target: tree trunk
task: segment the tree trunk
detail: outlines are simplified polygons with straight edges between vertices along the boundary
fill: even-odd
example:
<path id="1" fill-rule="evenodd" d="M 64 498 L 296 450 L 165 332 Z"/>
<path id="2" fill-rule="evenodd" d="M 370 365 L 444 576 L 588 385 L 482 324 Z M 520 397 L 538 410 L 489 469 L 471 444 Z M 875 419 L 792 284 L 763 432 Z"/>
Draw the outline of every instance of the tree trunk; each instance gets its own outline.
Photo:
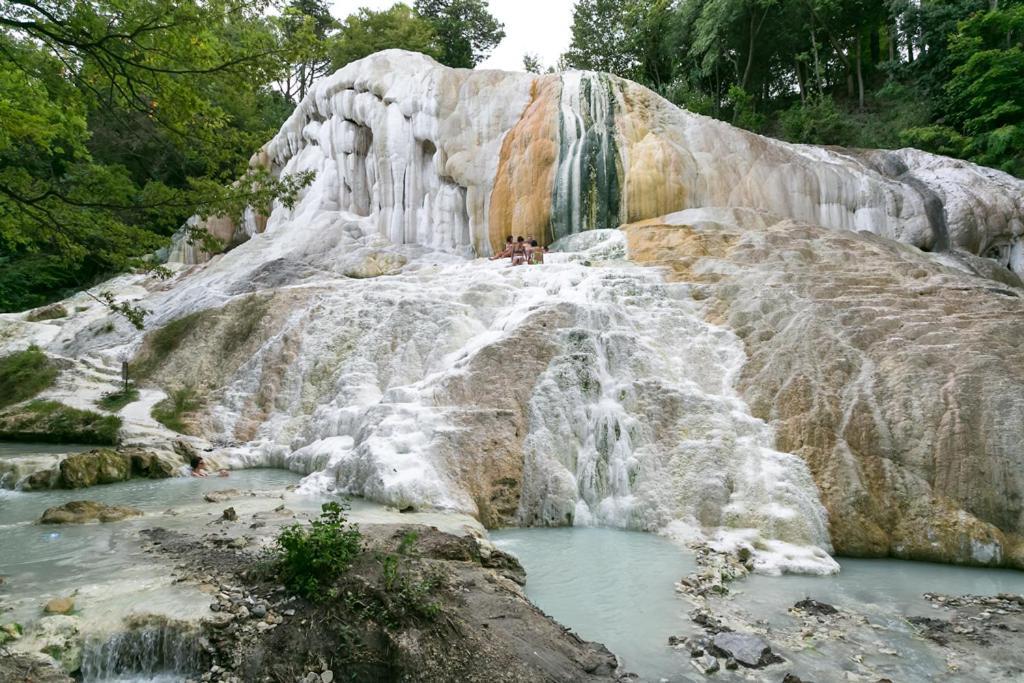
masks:
<path id="1" fill-rule="evenodd" d="M 799 60 L 795 60 L 795 69 L 801 101 L 802 104 L 806 103 L 806 91 L 805 80 L 803 74 L 802 64 Z"/>
<path id="2" fill-rule="evenodd" d="M 889 61 L 895 64 L 897 60 L 898 48 L 898 32 L 895 17 L 887 29 L 889 34 L 888 46 L 889 50 Z"/>
<path id="3" fill-rule="evenodd" d="M 881 61 L 880 33 L 878 28 L 874 27 L 871 31 L 870 36 L 870 54 L 872 67 L 876 65 Z"/>
<path id="4" fill-rule="evenodd" d="M 814 18 L 812 13 L 811 20 L 811 27 L 810 25 L 811 39 L 814 59 L 815 77 L 815 84 L 819 95 L 822 93 L 821 76 L 819 54 L 817 46 L 814 23 Z"/>
<path id="5" fill-rule="evenodd" d="M 865 95 L 864 82 L 862 70 L 862 52 L 861 48 L 862 42 L 862 38 L 858 34 L 856 44 L 856 72 L 858 88 L 858 96 L 859 110 L 863 111 L 865 107 Z"/>

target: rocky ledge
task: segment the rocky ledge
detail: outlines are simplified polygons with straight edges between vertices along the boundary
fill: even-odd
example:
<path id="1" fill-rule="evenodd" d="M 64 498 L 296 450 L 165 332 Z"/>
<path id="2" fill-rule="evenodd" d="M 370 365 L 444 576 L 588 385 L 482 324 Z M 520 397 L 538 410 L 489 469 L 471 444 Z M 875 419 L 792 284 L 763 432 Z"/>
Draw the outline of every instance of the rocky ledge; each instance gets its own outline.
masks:
<path id="1" fill-rule="evenodd" d="M 237 515 L 226 515 L 219 531 L 199 537 L 161 529 L 147 530 L 151 551 L 175 563 L 180 580 L 194 583 L 211 596 L 210 615 L 203 621 L 207 632 L 201 681 L 331 681 L 337 678 L 365 680 L 466 681 L 617 680 L 617 660 L 604 646 L 583 640 L 542 613 L 525 598 L 520 587 L 526 575 L 515 559 L 470 536 L 459 537 L 428 526 L 382 524 L 361 526 L 365 546 L 350 570 L 320 602 L 291 596 L 274 578 L 264 555 L 257 550 L 275 526 L 259 521 L 249 524 Z"/>
<path id="2" fill-rule="evenodd" d="M 175 476 L 187 460 L 181 453 L 170 450 L 148 450 L 136 447 L 99 448 L 80 453 L 66 454 L 48 454 L 9 458 L 0 461 L 0 488 L 15 488 L 27 491 L 51 489 L 77 489 L 125 481 L 135 478 L 159 479 Z"/>

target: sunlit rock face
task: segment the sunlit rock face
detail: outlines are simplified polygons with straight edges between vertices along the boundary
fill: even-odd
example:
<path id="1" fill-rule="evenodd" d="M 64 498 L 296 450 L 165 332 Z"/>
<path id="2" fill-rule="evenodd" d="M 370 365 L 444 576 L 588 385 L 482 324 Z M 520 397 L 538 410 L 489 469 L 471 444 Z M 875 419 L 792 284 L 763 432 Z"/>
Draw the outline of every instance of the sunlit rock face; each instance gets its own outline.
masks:
<path id="1" fill-rule="evenodd" d="M 711 319 L 732 329 L 742 339 L 748 358 L 737 383 L 753 412 L 776 428 L 778 449 L 799 455 L 810 467 L 829 513 L 832 540 L 839 553 L 863 556 L 881 556 L 1024 567 L 1021 533 L 1024 528 L 1024 456 L 1020 429 L 1024 421 L 1024 364 L 1020 363 L 1024 293 L 963 271 L 960 263 L 870 235 L 836 232 L 748 211 L 688 210 L 628 227 L 630 254 L 639 261 L 669 266 L 672 279 L 692 282 Z"/>

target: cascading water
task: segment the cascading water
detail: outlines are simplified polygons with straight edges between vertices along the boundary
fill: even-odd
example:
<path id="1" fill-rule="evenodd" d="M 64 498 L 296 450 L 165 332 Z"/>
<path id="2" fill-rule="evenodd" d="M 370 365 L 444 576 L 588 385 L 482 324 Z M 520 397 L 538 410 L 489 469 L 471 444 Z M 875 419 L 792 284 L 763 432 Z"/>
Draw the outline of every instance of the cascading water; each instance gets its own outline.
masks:
<path id="1" fill-rule="evenodd" d="M 773 451 L 770 427 L 753 417 L 731 386 L 746 356 L 734 335 L 706 323 L 686 284 L 667 284 L 658 271 L 606 259 L 623 254 L 623 237 L 619 231 L 592 231 L 563 242 L 568 254 L 551 254 L 545 267 L 513 268 L 485 261 L 444 260 L 430 254 L 416 257 L 407 273 L 370 280 L 344 280 L 302 289 L 306 304 L 289 312 L 284 329 L 266 341 L 222 393 L 213 412 L 225 441 L 233 440 L 252 409 L 252 396 L 272 380 L 278 391 L 247 445 L 233 450 L 240 463 L 283 465 L 308 475 L 302 488 L 359 495 L 400 508 L 440 508 L 486 516 L 480 478 L 514 479 L 521 487 L 518 511 L 491 523 L 539 525 L 598 524 L 671 533 L 688 539 L 701 535 L 726 543 L 748 542 L 758 549 L 764 570 L 832 571 L 824 513 L 807 469 L 797 457 Z M 493 444 L 479 441 L 514 420 L 518 409 L 523 421 Z M 286 360 L 273 360 L 287 346 Z"/>
<path id="2" fill-rule="evenodd" d="M 82 653 L 81 673 L 84 683 L 99 683 L 112 680 L 153 680 L 163 675 L 175 679 L 201 672 L 205 653 L 201 635 L 194 625 L 171 622 L 143 623 L 129 624 L 126 630 L 107 637 L 92 637 L 86 641 Z"/>
<path id="3" fill-rule="evenodd" d="M 620 214 L 620 188 L 622 169 L 616 145 L 612 84 L 606 75 L 587 72 L 568 72 L 562 76 L 562 92 L 559 111 L 559 154 L 552 199 L 551 224 L 551 241 L 592 228 L 615 228 L 622 222 Z"/>

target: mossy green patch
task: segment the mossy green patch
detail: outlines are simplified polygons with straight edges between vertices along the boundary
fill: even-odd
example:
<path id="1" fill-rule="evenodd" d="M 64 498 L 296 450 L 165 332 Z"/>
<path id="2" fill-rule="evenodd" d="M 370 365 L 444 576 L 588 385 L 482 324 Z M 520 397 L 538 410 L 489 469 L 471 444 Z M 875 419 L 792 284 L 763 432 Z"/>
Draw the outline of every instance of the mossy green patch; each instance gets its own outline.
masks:
<path id="1" fill-rule="evenodd" d="M 30 346 L 28 349 L 0 358 L 0 409 L 31 398 L 54 383 L 59 373 L 57 366 L 37 346 Z"/>
<path id="2" fill-rule="evenodd" d="M 182 343 L 189 334 L 199 326 L 206 312 L 196 312 L 173 321 L 147 335 L 145 343 L 140 353 L 132 362 L 129 369 L 130 375 L 138 380 L 145 379 L 154 373 L 168 356 L 180 347 Z"/>
<path id="3" fill-rule="evenodd" d="M 187 415 L 200 409 L 203 404 L 203 400 L 194 387 L 186 386 L 171 391 L 170 395 L 153 406 L 151 413 L 152 417 L 169 429 L 179 433 L 188 433 L 188 425 L 185 419 Z"/>
<path id="4" fill-rule="evenodd" d="M 92 411 L 76 409 L 56 401 L 37 400 L 0 415 L 0 440 L 60 443 L 78 443 L 102 445 L 114 445 L 118 443 L 122 419 L 113 415 L 105 415 Z"/>
<path id="5" fill-rule="evenodd" d="M 128 404 L 139 400 L 139 392 L 137 388 L 130 386 L 126 389 L 123 389 L 106 394 L 97 402 L 97 405 L 105 410 L 112 412 L 116 412 L 120 410 Z"/>

